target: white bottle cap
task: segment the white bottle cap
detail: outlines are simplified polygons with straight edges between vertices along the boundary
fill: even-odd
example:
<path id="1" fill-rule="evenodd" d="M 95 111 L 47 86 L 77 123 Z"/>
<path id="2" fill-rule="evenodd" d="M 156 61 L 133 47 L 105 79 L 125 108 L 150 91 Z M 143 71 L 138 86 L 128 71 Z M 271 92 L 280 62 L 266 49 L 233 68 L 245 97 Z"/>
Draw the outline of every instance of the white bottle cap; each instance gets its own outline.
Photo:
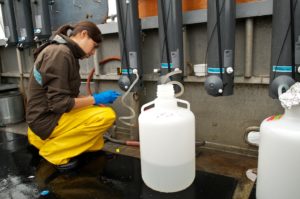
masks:
<path id="1" fill-rule="evenodd" d="M 173 98 L 175 94 L 175 92 L 172 84 L 160 84 L 162 85 L 158 85 L 157 90 L 157 97 L 160 98 L 160 97 L 167 98 Z"/>

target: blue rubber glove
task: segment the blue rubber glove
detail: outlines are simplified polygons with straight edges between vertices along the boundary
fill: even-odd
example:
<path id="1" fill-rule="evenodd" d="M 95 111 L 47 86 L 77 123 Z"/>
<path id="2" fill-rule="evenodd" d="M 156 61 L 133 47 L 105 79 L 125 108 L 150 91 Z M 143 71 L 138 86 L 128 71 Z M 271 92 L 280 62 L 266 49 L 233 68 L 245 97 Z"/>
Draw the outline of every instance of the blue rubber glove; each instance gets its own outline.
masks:
<path id="1" fill-rule="evenodd" d="M 109 90 L 99 93 L 94 93 L 93 96 L 95 101 L 95 105 L 104 104 L 113 103 L 121 94 L 119 92 L 111 90 Z"/>

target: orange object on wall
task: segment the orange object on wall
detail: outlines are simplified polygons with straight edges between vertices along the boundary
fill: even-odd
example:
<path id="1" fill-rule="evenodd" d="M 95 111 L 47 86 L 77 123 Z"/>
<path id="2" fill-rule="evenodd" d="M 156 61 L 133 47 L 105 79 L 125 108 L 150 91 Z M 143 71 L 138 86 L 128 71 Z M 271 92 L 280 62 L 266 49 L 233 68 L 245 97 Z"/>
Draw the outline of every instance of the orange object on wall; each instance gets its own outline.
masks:
<path id="1" fill-rule="evenodd" d="M 237 3 L 243 3 L 254 2 L 258 0 L 236 0 Z"/>
<path id="2" fill-rule="evenodd" d="M 183 12 L 194 10 L 205 9 L 207 9 L 207 0 L 182 0 L 182 6 Z"/>
<path id="3" fill-rule="evenodd" d="M 157 16 L 158 11 L 158 6 L 157 4 L 158 0 L 139 0 L 138 4 L 139 8 L 139 14 L 140 18 L 148 17 L 153 16 Z M 207 9 L 207 0 L 182 0 L 182 8 L 183 12 L 202 9 Z M 243 3 L 254 2 L 258 0 L 236 0 L 237 3 Z"/>
<path id="4" fill-rule="evenodd" d="M 140 0 L 138 1 L 139 13 L 139 17 L 142 18 L 152 16 L 157 16 L 158 11 L 157 0 Z"/>

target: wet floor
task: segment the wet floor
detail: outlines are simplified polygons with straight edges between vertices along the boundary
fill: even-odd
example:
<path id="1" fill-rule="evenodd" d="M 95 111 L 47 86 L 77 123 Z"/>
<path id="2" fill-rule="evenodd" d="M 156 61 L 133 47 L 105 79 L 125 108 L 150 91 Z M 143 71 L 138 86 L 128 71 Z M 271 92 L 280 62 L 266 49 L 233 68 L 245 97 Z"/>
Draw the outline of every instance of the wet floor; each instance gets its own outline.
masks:
<path id="1" fill-rule="evenodd" d="M 139 159 L 131 157 L 100 152 L 88 153 L 84 154 L 79 157 L 79 165 L 76 169 L 61 173 L 53 166 L 39 156 L 36 150 L 28 145 L 27 141 L 27 137 L 20 135 L 10 133 L 0 132 L 0 199 L 7 199 L 57 198 L 66 199 L 127 199 L 183 199 L 231 199 L 237 182 L 234 178 L 227 177 L 204 172 L 197 171 L 195 181 L 190 187 L 183 191 L 169 194 L 153 191 L 144 184 L 141 178 L 140 165 Z"/>

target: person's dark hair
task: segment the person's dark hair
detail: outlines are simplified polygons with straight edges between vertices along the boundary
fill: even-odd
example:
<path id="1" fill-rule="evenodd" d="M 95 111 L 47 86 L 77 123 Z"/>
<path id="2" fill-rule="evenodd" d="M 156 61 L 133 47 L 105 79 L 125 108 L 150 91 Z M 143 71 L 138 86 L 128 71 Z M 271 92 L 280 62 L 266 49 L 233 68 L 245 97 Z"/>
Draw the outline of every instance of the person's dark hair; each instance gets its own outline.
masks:
<path id="1" fill-rule="evenodd" d="M 94 22 L 86 21 L 81 21 L 73 26 L 68 24 L 69 25 L 64 25 L 59 28 L 58 29 L 55 33 L 55 35 L 60 34 L 62 34 L 68 36 L 74 36 L 83 31 L 84 30 L 86 30 L 88 32 L 88 36 L 92 39 L 97 43 L 100 43 L 102 40 L 102 36 L 101 32 Z M 68 35 L 68 32 L 70 29 L 71 31 L 70 35 Z"/>
<path id="2" fill-rule="evenodd" d="M 86 30 L 88 32 L 88 36 L 94 41 L 99 44 L 102 40 L 102 36 L 101 32 L 97 26 L 93 22 L 87 21 L 81 21 L 73 26 L 68 24 L 60 27 L 58 29 L 53 35 L 62 34 L 66 36 L 74 36 L 83 31 L 84 30 Z M 42 45 L 34 51 L 34 59 L 35 61 L 37 57 L 40 52 L 49 45 L 54 42 L 48 41 Z M 68 32 L 70 29 L 71 31 L 70 35 L 68 35 Z"/>

